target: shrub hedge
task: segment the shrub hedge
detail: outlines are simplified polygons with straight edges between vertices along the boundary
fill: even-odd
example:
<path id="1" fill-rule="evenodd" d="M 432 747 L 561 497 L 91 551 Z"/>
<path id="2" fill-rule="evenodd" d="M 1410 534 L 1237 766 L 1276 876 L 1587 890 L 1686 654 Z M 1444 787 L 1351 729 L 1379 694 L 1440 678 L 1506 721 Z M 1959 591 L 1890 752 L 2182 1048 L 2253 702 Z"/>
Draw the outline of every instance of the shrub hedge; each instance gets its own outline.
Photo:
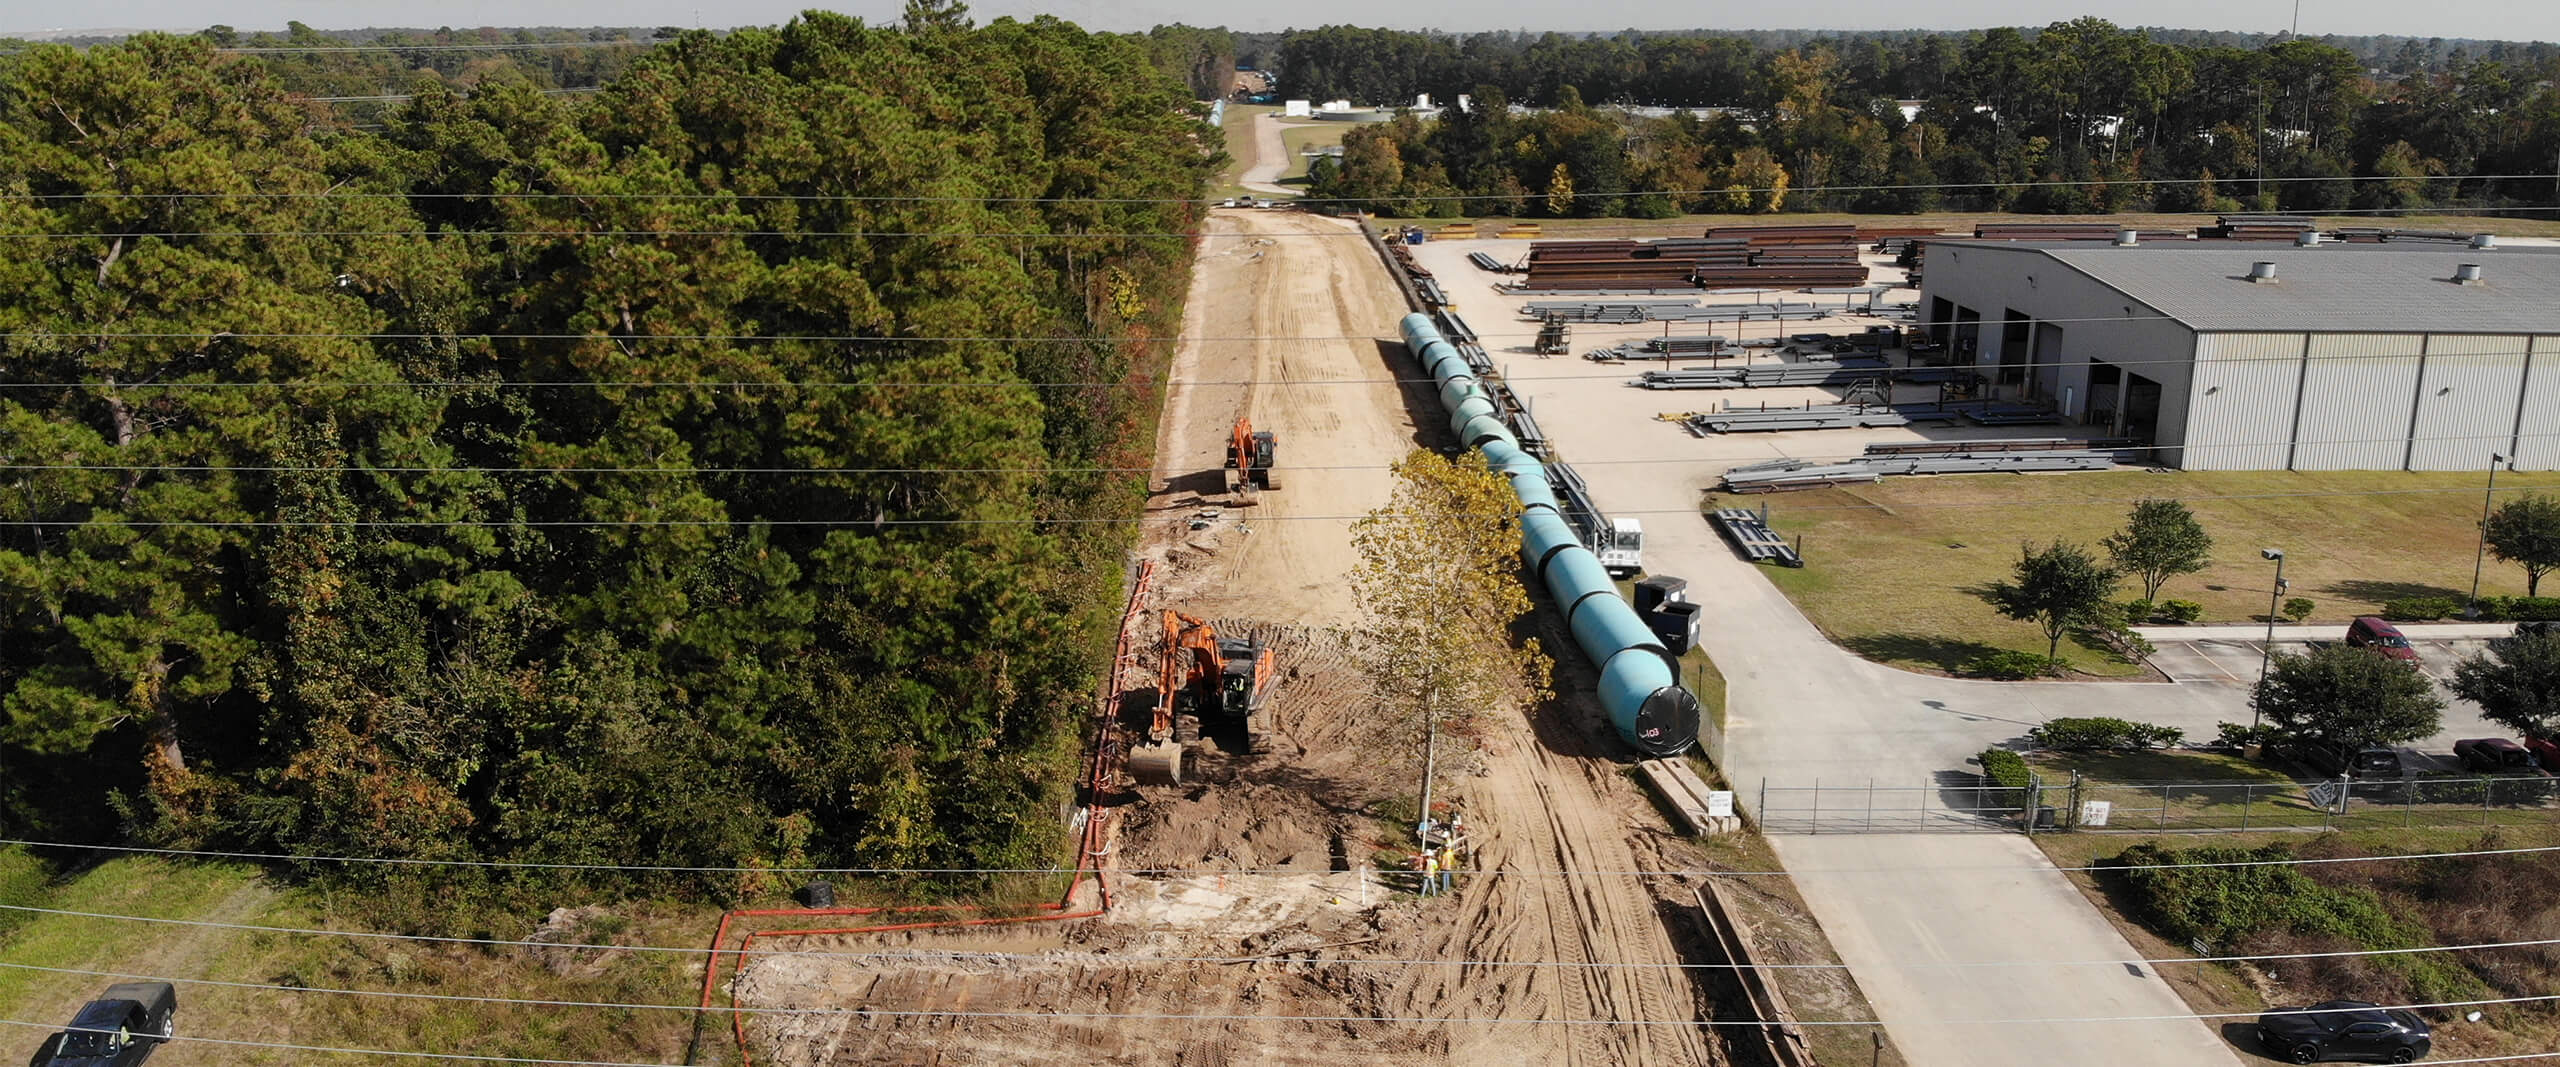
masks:
<path id="1" fill-rule="evenodd" d="M 2183 731 L 2177 728 L 2140 723 L 2112 717 L 2065 717 L 2051 720 L 2032 729 L 2027 736 L 2039 748 L 2073 751 L 2163 748 L 2175 747 L 2183 741 Z"/>

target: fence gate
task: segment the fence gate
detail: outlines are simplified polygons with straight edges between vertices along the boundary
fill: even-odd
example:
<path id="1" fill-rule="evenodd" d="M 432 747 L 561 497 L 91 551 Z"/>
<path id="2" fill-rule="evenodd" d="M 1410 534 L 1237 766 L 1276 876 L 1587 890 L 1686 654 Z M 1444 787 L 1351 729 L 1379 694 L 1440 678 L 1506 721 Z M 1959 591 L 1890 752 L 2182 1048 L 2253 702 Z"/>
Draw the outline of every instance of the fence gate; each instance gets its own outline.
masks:
<path id="1" fill-rule="evenodd" d="M 2027 803 L 2028 790 L 2003 787 L 1978 775 L 1947 771 L 1928 781 L 1895 783 L 1873 780 L 1817 780 L 1809 784 L 1780 785 L 1763 780 L 1759 790 L 1758 823 L 1764 833 L 1808 834 L 1813 833 L 2014 832 L 2024 829 L 2023 814 L 2035 806 Z"/>

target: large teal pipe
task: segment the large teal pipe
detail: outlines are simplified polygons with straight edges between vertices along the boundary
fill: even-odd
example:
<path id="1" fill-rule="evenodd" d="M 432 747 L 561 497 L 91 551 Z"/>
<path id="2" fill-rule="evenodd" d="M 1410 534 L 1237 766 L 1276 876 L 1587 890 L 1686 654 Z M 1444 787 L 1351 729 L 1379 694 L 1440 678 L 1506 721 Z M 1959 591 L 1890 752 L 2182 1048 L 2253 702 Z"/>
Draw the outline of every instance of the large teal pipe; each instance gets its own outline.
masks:
<path id="1" fill-rule="evenodd" d="M 1408 314 L 1399 324 L 1409 350 L 1433 376 L 1454 431 L 1467 446 L 1482 449 L 1493 468 L 1506 474 L 1520 500 L 1522 555 L 1533 582 L 1545 588 L 1564 612 L 1575 642 L 1600 670 L 1598 699 L 1619 737 L 1638 750 L 1656 756 L 1676 755 L 1694 743 L 1702 713 L 1695 696 L 1679 684 L 1676 666 L 1661 642 L 1620 595 L 1602 564 L 1581 542 L 1559 511 L 1553 485 L 1540 462 L 1517 445 L 1488 394 L 1426 314 Z"/>

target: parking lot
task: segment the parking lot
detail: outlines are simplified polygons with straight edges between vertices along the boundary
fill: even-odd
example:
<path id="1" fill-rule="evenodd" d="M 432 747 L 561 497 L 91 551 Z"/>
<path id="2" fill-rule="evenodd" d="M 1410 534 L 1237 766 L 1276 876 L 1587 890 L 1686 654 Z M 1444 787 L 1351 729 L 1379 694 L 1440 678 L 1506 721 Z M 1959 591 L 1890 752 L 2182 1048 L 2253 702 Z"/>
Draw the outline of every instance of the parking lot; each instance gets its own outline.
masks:
<path id="1" fill-rule="evenodd" d="M 2226 693 L 2234 721 L 2247 721 L 2249 693 L 2258 679 L 2266 642 L 2263 630 L 2241 626 L 2149 627 L 2138 630 L 2158 648 L 2150 662 L 2176 684 Z M 2451 753 L 2452 742 L 2465 738 L 2510 735 L 2509 730 L 2481 719 L 2478 707 L 2455 697 L 2447 687 L 2458 661 L 2486 651 L 2491 634 L 2503 634 L 2509 628 L 2497 625 L 2404 626 L 2419 657 L 2419 666 L 2434 682 L 2447 703 L 2442 730 L 2432 739 L 2399 749 L 2405 766 L 2417 772 L 2455 772 L 2462 769 Z M 2276 627 L 2275 652 L 2296 654 L 2335 643 L 2341 627 Z"/>

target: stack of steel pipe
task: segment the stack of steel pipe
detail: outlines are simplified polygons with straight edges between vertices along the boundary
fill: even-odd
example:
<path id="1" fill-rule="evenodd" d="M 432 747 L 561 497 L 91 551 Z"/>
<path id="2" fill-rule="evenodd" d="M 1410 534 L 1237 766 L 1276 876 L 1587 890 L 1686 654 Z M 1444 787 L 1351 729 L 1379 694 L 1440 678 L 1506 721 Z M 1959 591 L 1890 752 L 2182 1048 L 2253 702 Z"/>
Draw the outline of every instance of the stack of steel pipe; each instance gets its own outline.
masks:
<path id="1" fill-rule="evenodd" d="M 1559 499 L 1544 467 L 1503 423 L 1494 400 L 1427 314 L 1410 314 L 1399 324 L 1409 350 L 1439 385 L 1439 396 L 1462 445 L 1481 450 L 1491 466 L 1509 480 L 1518 498 L 1523 561 L 1534 581 L 1551 594 L 1574 640 L 1598 669 L 1597 701 L 1620 739 L 1644 754 L 1674 756 L 1695 744 L 1702 715 L 1698 699 L 1679 684 L 1677 660 L 1618 592 L 1606 568 L 1583 543 L 1562 512 Z"/>
<path id="2" fill-rule="evenodd" d="M 2017 222 L 2013 223 L 1981 223 L 1975 227 L 1974 238 L 1986 240 L 2035 241 L 2110 241 L 2116 238 L 2122 227 L 2112 222 L 2082 223 Z"/>
<path id="3" fill-rule="evenodd" d="M 2277 241 L 2295 241 L 2300 235 L 2315 232 L 2315 220 L 2305 216 L 2243 214 L 2219 216 L 2215 226 L 2198 228 L 2197 237 L 2236 240 Z"/>

